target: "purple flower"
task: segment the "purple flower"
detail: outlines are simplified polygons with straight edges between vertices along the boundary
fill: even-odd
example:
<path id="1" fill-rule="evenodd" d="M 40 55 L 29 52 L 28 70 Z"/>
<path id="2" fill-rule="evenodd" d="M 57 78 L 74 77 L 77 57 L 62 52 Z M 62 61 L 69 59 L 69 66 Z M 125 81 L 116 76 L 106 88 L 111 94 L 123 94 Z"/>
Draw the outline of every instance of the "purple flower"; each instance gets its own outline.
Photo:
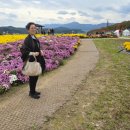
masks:
<path id="1" fill-rule="evenodd" d="M 23 83 L 28 82 L 28 76 L 23 75 L 21 72 L 23 64 L 21 57 L 20 47 L 23 43 L 23 39 L 19 41 L 10 43 L 4 45 L 0 44 L 0 54 L 1 52 L 0 59 L 0 88 L 8 89 L 11 87 L 10 78 L 11 74 L 16 75 L 17 79 L 20 83 Z M 74 53 L 74 49 L 73 46 L 78 42 L 79 38 L 77 37 L 59 37 L 53 36 L 51 37 L 43 37 L 39 38 L 41 45 L 41 49 L 42 49 L 46 64 L 46 71 L 50 71 L 58 67 L 63 60 L 64 58 L 68 58 L 69 57 Z"/>

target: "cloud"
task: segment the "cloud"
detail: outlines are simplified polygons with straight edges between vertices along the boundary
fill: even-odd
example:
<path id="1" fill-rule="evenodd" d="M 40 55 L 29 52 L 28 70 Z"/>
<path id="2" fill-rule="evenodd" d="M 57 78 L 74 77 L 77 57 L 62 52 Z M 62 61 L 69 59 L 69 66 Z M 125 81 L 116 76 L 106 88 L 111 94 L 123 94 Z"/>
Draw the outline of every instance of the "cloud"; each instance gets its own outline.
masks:
<path id="1" fill-rule="evenodd" d="M 37 0 L 33 0 L 35 1 L 32 1 L 32 3 L 37 4 L 41 4 L 41 1 Z"/>
<path id="2" fill-rule="evenodd" d="M 1 15 L 0 20 L 2 16 L 2 19 L 14 19 L 18 18 L 16 14 L 10 13 L 0 12 L 0 17 Z"/>
<path id="3" fill-rule="evenodd" d="M 9 18 L 18 18 L 17 15 L 13 14 L 9 13 L 11 14 L 8 14 Z"/>
<path id="4" fill-rule="evenodd" d="M 27 11 L 29 16 L 30 14 L 31 16 L 31 11 Z"/>
<path id="5" fill-rule="evenodd" d="M 72 22 L 76 21 L 76 18 L 74 17 L 68 17 L 70 18 L 66 18 L 66 22 Z"/>
<path id="6" fill-rule="evenodd" d="M 59 11 L 57 14 L 65 15 L 69 13 L 66 11 Z"/>
<path id="7" fill-rule="evenodd" d="M 64 18 L 62 17 L 56 17 L 61 20 L 62 19 Z"/>
<path id="8" fill-rule="evenodd" d="M 118 10 L 112 7 L 107 6 L 109 7 L 104 7 L 100 8 L 102 7 L 96 7 L 91 9 L 95 12 L 101 12 L 106 11 L 104 12 L 109 11 L 116 11 Z"/>
<path id="9" fill-rule="evenodd" d="M 89 15 L 85 12 L 81 11 L 78 11 L 79 15 L 82 16 L 88 16 L 86 17 L 91 16 Z"/>
<path id="10" fill-rule="evenodd" d="M 4 12 L 0 12 L 0 16 L 3 16 L 8 15 Z"/>
<path id="11" fill-rule="evenodd" d="M 57 14 L 64 15 L 68 14 L 71 15 L 76 15 L 76 12 L 67 11 L 63 10 L 65 11 L 58 11 Z"/>
<path id="12" fill-rule="evenodd" d="M 76 15 L 76 12 L 70 12 L 72 13 L 68 13 L 72 15 Z"/>
<path id="13" fill-rule="evenodd" d="M 129 14 L 130 10 L 130 5 L 129 7 L 130 3 L 126 5 L 120 7 L 118 11 L 123 14 Z"/>
<path id="14" fill-rule="evenodd" d="M 104 18 L 102 17 L 104 16 L 96 15 L 91 16 L 93 17 L 93 18 L 98 20 L 99 18 L 99 20 Z"/>
<path id="15" fill-rule="evenodd" d="M 130 0 L 119 0 L 102 0 L 98 1 L 94 0 L 85 0 L 81 2 L 81 0 L 72 1 L 68 0 L 48 0 L 50 1 L 42 0 L 10 0 L 9 2 L 5 2 L 5 0 L 0 0 L 0 26 L 4 25 L 9 24 L 13 26 L 25 26 L 25 23 L 30 22 L 28 21 L 40 22 L 40 24 L 51 23 L 66 23 L 71 21 L 75 21 L 83 23 L 100 23 L 105 21 L 106 23 L 106 19 L 109 19 L 114 22 L 116 21 L 117 22 L 125 20 L 129 20 L 130 14 L 130 7 L 129 9 Z"/>

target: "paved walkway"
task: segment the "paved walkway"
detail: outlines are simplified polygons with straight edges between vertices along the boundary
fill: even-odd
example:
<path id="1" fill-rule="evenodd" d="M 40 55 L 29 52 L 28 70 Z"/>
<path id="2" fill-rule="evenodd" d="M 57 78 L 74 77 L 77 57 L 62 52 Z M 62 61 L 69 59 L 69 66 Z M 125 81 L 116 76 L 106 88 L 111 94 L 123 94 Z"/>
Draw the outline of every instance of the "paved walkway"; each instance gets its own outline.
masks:
<path id="1" fill-rule="evenodd" d="M 83 39 L 81 43 L 82 43 L 77 52 L 72 58 L 72 59 L 67 62 L 64 66 L 47 74 L 48 75 L 42 76 L 40 77 L 37 85 L 38 91 L 41 91 L 41 98 L 37 100 L 33 99 L 28 96 L 28 87 L 25 87 L 9 98 L 0 104 L 0 130 L 24 130 L 33 129 L 33 127 L 37 126 L 37 128 L 41 126 L 43 126 L 44 121 L 46 121 L 47 117 L 51 117 L 53 113 L 55 113 L 62 106 L 66 103 L 66 101 L 71 99 L 71 97 L 78 88 L 82 82 L 85 78 L 85 77 L 95 66 L 98 60 L 99 56 L 98 52 L 92 40 L 87 39 Z"/>

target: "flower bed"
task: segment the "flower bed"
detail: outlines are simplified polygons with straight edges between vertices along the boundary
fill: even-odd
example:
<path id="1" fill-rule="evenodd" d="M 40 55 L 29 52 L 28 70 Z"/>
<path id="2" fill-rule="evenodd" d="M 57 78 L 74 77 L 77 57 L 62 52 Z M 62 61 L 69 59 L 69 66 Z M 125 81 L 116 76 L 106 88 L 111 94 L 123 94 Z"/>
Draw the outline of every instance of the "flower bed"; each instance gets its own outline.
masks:
<path id="1" fill-rule="evenodd" d="M 124 42 L 123 45 L 126 50 L 126 51 L 130 51 L 130 42 Z"/>
<path id="2" fill-rule="evenodd" d="M 116 35 L 106 34 L 87 34 L 89 35 L 85 34 L 55 34 L 58 36 L 69 36 L 74 37 L 87 38 L 117 38 L 117 36 Z"/>
<path id="3" fill-rule="evenodd" d="M 26 34 L 14 34 L 12 35 L 8 34 L 6 35 L 0 35 L 0 44 L 5 44 L 9 42 L 17 42 L 15 41 L 26 39 L 24 38 L 28 35 Z M 38 37 L 39 37 L 43 36 L 40 34 L 35 35 Z"/>
<path id="4" fill-rule="evenodd" d="M 57 34 L 57 36 L 67 36 L 74 37 L 87 38 L 91 38 L 89 36 L 85 34 L 79 34 L 81 33 L 77 34 Z"/>
<path id="5" fill-rule="evenodd" d="M 28 81 L 28 77 L 23 75 L 21 72 L 21 67 L 22 69 L 23 63 L 21 57 L 20 48 L 23 42 L 23 40 L 21 40 L 19 41 L 6 44 L 0 44 L 0 54 L 1 52 L 0 59 L 0 92 L 6 91 L 6 90 L 10 89 L 11 86 L 16 85 L 27 82 Z M 77 48 L 79 44 L 79 38 L 77 37 L 61 37 L 51 36 L 45 37 L 46 36 L 39 38 L 44 55 L 46 63 L 46 71 L 50 71 L 56 68 L 62 63 L 63 59 L 70 57 L 74 52 Z"/>

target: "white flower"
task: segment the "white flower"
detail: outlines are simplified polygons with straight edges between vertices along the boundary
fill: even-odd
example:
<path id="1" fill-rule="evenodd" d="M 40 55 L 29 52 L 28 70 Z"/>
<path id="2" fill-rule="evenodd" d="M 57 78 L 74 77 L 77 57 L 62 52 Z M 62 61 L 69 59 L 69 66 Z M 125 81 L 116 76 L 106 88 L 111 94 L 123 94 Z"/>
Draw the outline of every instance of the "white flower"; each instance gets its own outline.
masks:
<path id="1" fill-rule="evenodd" d="M 9 85 L 5 84 L 1 85 L 7 90 L 9 89 Z"/>
<path id="2" fill-rule="evenodd" d="M 6 68 L 6 71 L 5 69 L 3 73 L 5 74 L 9 74 L 10 73 Z"/>
<path id="3" fill-rule="evenodd" d="M 18 79 L 16 75 L 13 74 L 9 76 L 9 80 L 11 84 Z"/>
<path id="4" fill-rule="evenodd" d="M 54 42 L 51 40 L 49 40 L 49 42 Z"/>

